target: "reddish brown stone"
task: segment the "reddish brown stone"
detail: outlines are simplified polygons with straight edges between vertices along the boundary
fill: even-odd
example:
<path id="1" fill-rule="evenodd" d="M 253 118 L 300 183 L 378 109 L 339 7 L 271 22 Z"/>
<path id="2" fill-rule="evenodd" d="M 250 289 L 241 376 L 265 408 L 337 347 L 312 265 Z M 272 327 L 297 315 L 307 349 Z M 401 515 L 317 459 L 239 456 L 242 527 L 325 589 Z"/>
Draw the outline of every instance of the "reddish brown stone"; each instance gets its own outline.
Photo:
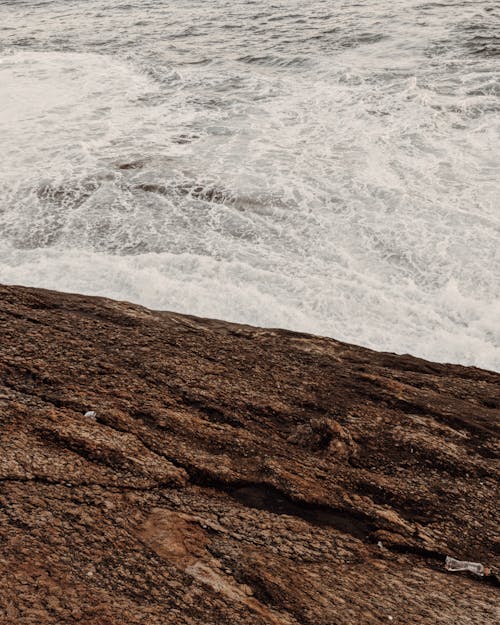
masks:
<path id="1" fill-rule="evenodd" d="M 0 624 L 199 625 L 247 624 L 306 625 L 496 623 L 498 594 L 495 576 L 482 578 L 444 571 L 445 555 L 479 561 L 498 571 L 498 434 L 500 407 L 500 375 L 478 369 L 431 363 L 413 357 L 379 353 L 324 338 L 150 311 L 127 303 L 18 287 L 0 287 Z"/>

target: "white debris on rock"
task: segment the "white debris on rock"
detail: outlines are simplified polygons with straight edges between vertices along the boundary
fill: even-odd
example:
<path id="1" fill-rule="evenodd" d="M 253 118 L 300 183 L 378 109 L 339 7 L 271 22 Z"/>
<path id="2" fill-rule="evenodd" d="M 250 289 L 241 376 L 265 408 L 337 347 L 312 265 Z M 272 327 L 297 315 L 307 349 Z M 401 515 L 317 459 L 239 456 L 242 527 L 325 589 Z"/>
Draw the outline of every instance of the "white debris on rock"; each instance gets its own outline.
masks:
<path id="1" fill-rule="evenodd" d="M 466 561 L 461 561 L 453 558 L 447 555 L 445 562 L 445 568 L 450 571 L 468 571 L 480 576 L 488 575 L 489 571 L 483 564 L 474 562 Z"/>

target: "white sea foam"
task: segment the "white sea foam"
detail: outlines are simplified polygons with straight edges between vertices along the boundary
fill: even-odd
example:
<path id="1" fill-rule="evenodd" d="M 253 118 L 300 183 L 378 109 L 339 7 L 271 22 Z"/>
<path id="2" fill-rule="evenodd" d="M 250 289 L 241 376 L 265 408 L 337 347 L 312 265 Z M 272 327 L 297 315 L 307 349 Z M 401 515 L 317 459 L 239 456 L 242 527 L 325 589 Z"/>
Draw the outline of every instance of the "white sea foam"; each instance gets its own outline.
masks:
<path id="1" fill-rule="evenodd" d="M 34 41 L 26 46 L 13 42 L 0 55 L 0 131 L 3 155 L 0 172 L 0 280 L 132 300 L 156 308 L 320 333 L 377 348 L 500 370 L 500 305 L 499 200 L 500 76 L 490 56 L 469 55 L 450 16 L 436 9 L 386 6 L 387 13 L 341 7 L 332 17 L 322 2 L 313 3 L 317 10 L 281 8 L 250 21 L 251 4 L 235 3 L 234 14 L 223 14 L 225 2 L 215 2 L 205 13 L 189 3 L 175 11 L 151 0 L 142 6 L 143 25 L 132 27 L 134 16 L 93 1 L 86 19 L 94 24 L 97 46 L 82 26 L 78 7 L 52 3 L 31 16 Z M 255 30 L 255 41 L 240 49 L 241 35 L 225 24 Z M 135 38 L 129 46 L 113 42 L 113 33 Z M 74 39 L 61 42 L 57 36 L 73 28 Z M 189 33 L 180 27 L 190 21 L 200 25 Z M 292 16 L 303 14 L 308 24 L 299 25 Z M 283 13 L 282 27 L 269 25 Z M 303 32 L 302 41 L 288 40 Z M 10 24 L 16 24 L 14 6 Z"/>

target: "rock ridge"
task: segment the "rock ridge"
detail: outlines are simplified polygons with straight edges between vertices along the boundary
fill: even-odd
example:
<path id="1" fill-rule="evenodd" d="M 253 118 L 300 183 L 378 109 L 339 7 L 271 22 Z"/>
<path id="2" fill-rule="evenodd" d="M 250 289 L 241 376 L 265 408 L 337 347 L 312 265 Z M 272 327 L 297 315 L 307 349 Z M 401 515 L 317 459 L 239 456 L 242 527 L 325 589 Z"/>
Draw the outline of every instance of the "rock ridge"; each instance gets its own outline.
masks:
<path id="1" fill-rule="evenodd" d="M 115 625 L 240 624 L 342 625 L 356 623 L 497 623 L 498 578 L 446 572 L 443 561 L 447 555 L 499 568 L 498 510 L 500 374 L 470 367 L 432 363 L 411 356 L 380 353 L 326 338 L 282 330 L 264 329 L 143 308 L 129 303 L 23 287 L 0 286 L 0 623 Z"/>

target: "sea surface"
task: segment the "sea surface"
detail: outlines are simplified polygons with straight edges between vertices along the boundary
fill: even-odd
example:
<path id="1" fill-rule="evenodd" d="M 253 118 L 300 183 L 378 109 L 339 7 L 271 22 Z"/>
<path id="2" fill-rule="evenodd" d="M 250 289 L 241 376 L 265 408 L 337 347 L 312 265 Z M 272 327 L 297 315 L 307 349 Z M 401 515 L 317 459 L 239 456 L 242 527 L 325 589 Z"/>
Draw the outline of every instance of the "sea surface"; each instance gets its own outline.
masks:
<path id="1" fill-rule="evenodd" d="M 151 307 L 256 324 L 317 333 L 379 349 L 500 370 L 500 3 L 496 0 L 426 2 L 411 0 L 170 0 L 105 1 L 101 0 L 0 0 L 0 281 L 127 299 Z"/>

